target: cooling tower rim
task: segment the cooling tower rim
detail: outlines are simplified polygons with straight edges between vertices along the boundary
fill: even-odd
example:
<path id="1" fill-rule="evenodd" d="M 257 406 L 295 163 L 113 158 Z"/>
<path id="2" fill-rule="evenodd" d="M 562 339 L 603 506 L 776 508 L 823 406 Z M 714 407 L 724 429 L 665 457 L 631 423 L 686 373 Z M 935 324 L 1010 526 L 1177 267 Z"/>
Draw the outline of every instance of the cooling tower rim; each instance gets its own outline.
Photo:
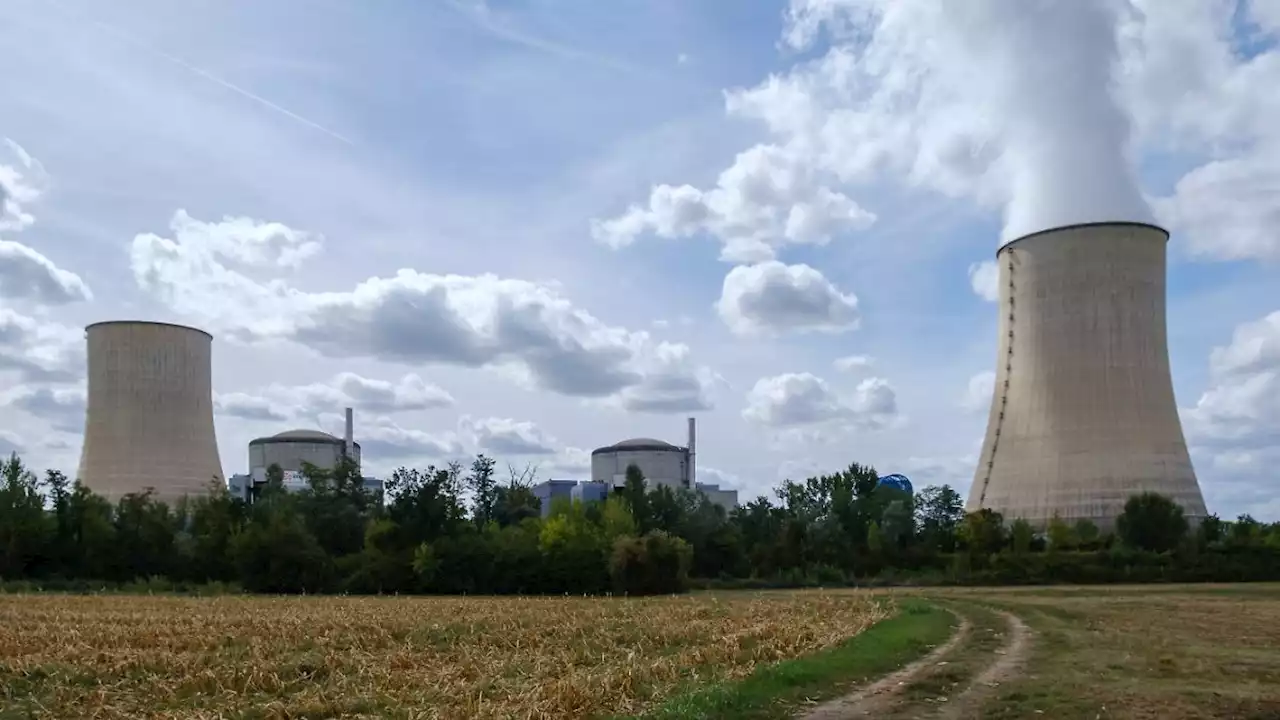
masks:
<path id="1" fill-rule="evenodd" d="M 158 321 L 136 320 L 110 320 L 91 323 L 85 327 L 85 331 L 87 332 L 95 328 L 106 326 L 126 325 L 131 326 L 159 326 L 175 328 L 201 334 L 212 340 L 213 336 L 207 331 L 191 326 L 174 323 Z"/>
<path id="2" fill-rule="evenodd" d="M 1092 222 L 1079 223 L 1053 227 L 1033 232 L 1019 237 L 1002 244 L 997 250 L 997 255 L 1016 244 L 1042 236 L 1060 233 L 1066 231 L 1094 228 L 1103 228 L 1107 227 L 1118 228 L 1128 227 L 1154 230 L 1162 234 L 1167 242 L 1171 233 L 1165 228 L 1152 223 L 1136 221 L 1096 221 Z"/>

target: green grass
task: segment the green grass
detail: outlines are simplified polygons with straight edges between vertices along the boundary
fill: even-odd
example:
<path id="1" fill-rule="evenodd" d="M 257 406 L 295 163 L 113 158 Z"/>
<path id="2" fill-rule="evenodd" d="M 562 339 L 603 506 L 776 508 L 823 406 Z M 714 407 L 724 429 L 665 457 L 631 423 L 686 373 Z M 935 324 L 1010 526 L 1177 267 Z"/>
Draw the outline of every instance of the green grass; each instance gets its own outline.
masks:
<path id="1" fill-rule="evenodd" d="M 636 717 L 643 720 L 669 720 L 729 718 L 748 720 L 792 717 L 801 704 L 828 699 L 844 694 L 853 684 L 882 676 L 925 654 L 932 648 L 945 642 L 952 632 L 954 616 L 934 605 L 912 599 L 898 601 L 899 612 L 834 648 L 811 655 L 758 668 L 752 674 L 741 680 L 704 687 L 674 697 Z"/>

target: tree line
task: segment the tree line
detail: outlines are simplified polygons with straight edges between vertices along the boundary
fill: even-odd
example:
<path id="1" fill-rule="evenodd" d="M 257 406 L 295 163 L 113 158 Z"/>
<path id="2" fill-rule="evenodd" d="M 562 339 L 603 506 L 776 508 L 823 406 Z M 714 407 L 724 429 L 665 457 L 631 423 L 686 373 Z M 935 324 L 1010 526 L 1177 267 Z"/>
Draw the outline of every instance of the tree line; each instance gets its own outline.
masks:
<path id="1" fill-rule="evenodd" d="M 395 471 L 380 498 L 366 490 L 356 466 L 346 462 L 331 470 L 305 468 L 306 489 L 287 492 L 278 466 L 248 503 L 217 483 L 209 493 L 167 505 L 150 492 L 127 495 L 113 504 L 55 470 L 37 476 L 15 454 L 0 466 L 0 578 L 10 587 L 86 590 L 140 583 L 164 590 L 224 585 L 262 593 L 428 593 L 451 594 L 671 593 L 689 588 L 911 583 L 993 584 L 1280 580 L 1280 523 L 1263 524 L 1246 515 L 1228 523 L 1213 516 L 1192 525 L 1173 501 L 1153 493 L 1132 497 L 1113 532 L 1102 533 L 1087 520 L 1072 524 L 1054 519 L 1042 533 L 1020 519 L 1010 523 L 990 509 L 966 514 L 959 493 L 943 484 L 913 494 L 878 484 L 875 469 L 855 463 L 836 473 L 781 483 L 772 493 L 727 512 L 699 492 L 647 486 L 638 468 L 628 467 L 625 485 L 601 503 L 557 501 L 545 518 L 532 488 L 532 473 L 514 471 L 500 480 L 493 459 L 480 454 L 471 463 Z"/>

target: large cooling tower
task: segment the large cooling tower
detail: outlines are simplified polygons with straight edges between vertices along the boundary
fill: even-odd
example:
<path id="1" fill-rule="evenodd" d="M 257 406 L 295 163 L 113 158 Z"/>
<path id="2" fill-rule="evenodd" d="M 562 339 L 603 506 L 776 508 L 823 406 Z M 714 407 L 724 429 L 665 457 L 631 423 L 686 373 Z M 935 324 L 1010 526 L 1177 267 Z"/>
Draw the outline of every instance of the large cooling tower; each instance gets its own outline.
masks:
<path id="1" fill-rule="evenodd" d="M 211 377 L 211 336 L 204 331 L 184 326 L 151 322 L 115 321 L 87 326 L 88 389 L 84 440 L 78 478 L 92 490 L 114 501 L 125 494 L 153 488 L 159 498 L 172 502 L 183 495 L 205 493 L 213 479 L 223 479 L 213 423 Z"/>
<path id="2" fill-rule="evenodd" d="M 1041 527 L 1056 515 L 1069 523 L 1086 518 L 1104 529 L 1111 528 L 1130 495 L 1150 490 L 1173 498 L 1191 518 L 1205 516 L 1205 505 L 1188 454 L 1173 392 L 1167 346 L 1166 313 L 1166 231 L 1143 223 L 1102 223 L 1066 227 L 1036 233 L 1006 244 L 997 254 L 1000 288 L 999 352 L 995 388 L 987 430 L 967 509 L 992 508 L 1009 519 L 1023 518 Z"/>

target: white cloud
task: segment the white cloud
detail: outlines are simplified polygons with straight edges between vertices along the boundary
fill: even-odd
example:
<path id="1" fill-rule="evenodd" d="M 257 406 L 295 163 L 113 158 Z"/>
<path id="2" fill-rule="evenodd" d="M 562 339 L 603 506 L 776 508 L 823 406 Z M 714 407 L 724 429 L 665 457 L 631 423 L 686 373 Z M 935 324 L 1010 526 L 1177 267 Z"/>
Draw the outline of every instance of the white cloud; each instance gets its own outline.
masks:
<path id="1" fill-rule="evenodd" d="M 1261 319 L 1237 326 L 1230 345 L 1213 349 L 1210 358 L 1210 385 L 1192 408 L 1183 411 L 1189 441 L 1196 445 L 1212 445 L 1229 452 L 1253 451 L 1280 443 L 1280 310 Z"/>
<path id="2" fill-rule="evenodd" d="M 5 308 L 0 308 L 0 371 L 15 371 L 22 380 L 33 382 L 58 382 L 78 379 L 83 376 L 84 358 L 83 330 L 48 321 L 28 317 Z"/>
<path id="3" fill-rule="evenodd" d="M 0 296 L 8 300 L 28 300 L 43 306 L 59 305 L 79 301 L 92 300 L 92 294 L 87 285 L 77 274 L 60 268 L 45 256 L 28 246 L 12 241 L 0 240 Z"/>
<path id="4" fill-rule="evenodd" d="M 688 185 L 660 185 L 653 187 L 646 205 L 634 205 L 617 218 L 591 223 L 595 238 L 615 248 L 629 245 L 646 232 L 668 239 L 687 237 L 706 231 L 723 242 L 721 259 L 737 263 L 753 263 L 772 259 L 780 248 L 789 244 L 824 245 L 838 234 L 869 228 L 876 218 L 845 195 L 822 184 L 810 164 L 793 149 L 772 145 L 759 145 L 739 154 L 732 165 L 721 174 L 715 188 L 706 192 Z"/>
<path id="5" fill-rule="evenodd" d="M 82 386 L 20 386 L 14 387 L 0 394 L 0 406 L 15 408 L 48 422 L 54 430 L 77 434 L 83 431 L 85 414 L 86 398 L 86 389 Z"/>
<path id="6" fill-rule="evenodd" d="M 1280 151 L 1211 162 L 1195 169 L 1179 180 L 1172 197 L 1159 201 L 1158 207 L 1163 221 L 1187 234 L 1189 249 L 1193 254 L 1215 260 L 1280 259 L 1280 235 L 1275 230 L 1280 224 Z"/>
<path id="7" fill-rule="evenodd" d="M 880 378 L 868 378 L 859 383 L 852 397 L 842 398 L 822 379 L 809 373 L 787 373 L 759 379 L 747 395 L 747 405 L 742 414 L 747 420 L 774 428 L 788 428 L 832 424 L 860 429 L 879 429 L 887 426 L 897 418 L 896 392 L 888 382 Z"/>
<path id="8" fill-rule="evenodd" d="M 755 265 L 734 267 L 726 276 L 717 308 L 722 319 L 733 332 L 742 335 L 768 333 L 817 331 L 838 332 L 856 329 L 860 320 L 857 298 L 852 294 L 843 293 L 817 270 L 807 265 L 785 265 L 775 260 Z"/>
<path id="9" fill-rule="evenodd" d="M 458 421 L 462 435 L 470 439 L 473 445 L 483 452 L 500 457 L 512 456 L 549 455 L 556 453 L 556 442 L 533 423 L 528 421 L 519 421 L 507 418 L 493 418 L 475 419 L 465 415 Z"/>
<path id="10" fill-rule="evenodd" d="M 1156 206 L 1161 219 L 1186 240 L 1190 252 L 1205 259 L 1277 259 L 1280 249 L 1273 229 L 1280 216 L 1280 128 L 1273 120 L 1280 112 L 1280 97 L 1258 89 L 1280 85 L 1280 53 L 1274 37 L 1274 1 L 1266 0 L 1240 3 L 1185 0 L 1134 0 L 1137 11 L 1128 15 L 1121 28 L 1124 71 L 1120 75 L 1118 89 L 1133 114 L 1147 147 L 1201 158 L 1201 164 L 1180 178 L 1171 196 L 1157 199 Z M 1261 52 L 1242 52 L 1235 30 L 1246 16 L 1258 23 L 1272 38 L 1260 45 Z"/>
<path id="11" fill-rule="evenodd" d="M 960 405 L 967 413 L 981 413 L 989 411 L 991 406 L 994 392 L 996 373 L 992 371 L 984 371 L 971 377 L 968 382 L 966 391 Z"/>
<path id="12" fill-rule="evenodd" d="M 215 410 L 221 414 L 251 420 L 310 420 L 322 414 L 337 412 L 346 407 L 381 414 L 452 407 L 456 401 L 446 390 L 426 382 L 416 374 L 407 374 L 396 382 L 367 378 L 352 372 L 342 372 L 326 382 L 294 386 L 275 384 L 254 393 L 231 392 L 216 394 Z"/>
<path id="13" fill-rule="evenodd" d="M 999 267 L 995 261 L 989 260 L 971 264 L 968 271 L 972 290 L 979 297 L 989 302 L 997 302 L 999 298 Z"/>
<path id="14" fill-rule="evenodd" d="M 35 219 L 25 208 L 27 204 L 36 201 L 43 193 L 49 180 L 41 163 L 30 155 L 23 147 L 12 140 L 5 139 L 2 146 L 8 158 L 0 156 L 0 230 L 22 230 L 34 223 Z"/>
<path id="15" fill-rule="evenodd" d="M 844 372 L 851 372 L 872 367 L 874 364 L 874 358 L 866 355 L 852 355 L 839 358 L 833 361 L 833 367 L 838 370 Z"/>
<path id="16" fill-rule="evenodd" d="M 679 364 L 690 387 L 700 391 L 685 398 L 690 406 L 703 394 L 699 370 L 685 360 L 687 347 L 654 341 L 647 333 L 609 326 L 572 303 L 551 286 L 495 276 L 432 275 L 404 269 L 391 278 L 370 278 L 349 291 L 306 293 L 278 279 L 259 282 L 226 261 L 282 263 L 282 258 L 301 255 L 297 242 L 308 236 L 272 223 L 270 232 L 253 223 L 236 220 L 212 225 L 176 218 L 174 241 L 148 234 L 136 236 L 133 245 L 133 270 L 140 286 L 179 312 L 201 318 L 208 325 L 245 340 L 280 338 L 294 341 L 330 358 L 371 357 L 404 364 L 439 363 L 475 368 L 507 366 L 542 390 L 578 397 L 643 397 L 650 376 L 667 379 Z M 268 253 L 270 239 L 288 242 Z"/>
<path id="17" fill-rule="evenodd" d="M 1181 411 L 1188 442 L 1197 461 L 1199 473 L 1207 495 L 1220 503 L 1231 502 L 1233 506 L 1250 508 L 1275 498 L 1268 483 L 1280 456 L 1280 310 L 1261 319 L 1238 326 L 1229 345 L 1214 349 L 1210 357 L 1210 384 L 1193 407 Z"/>

